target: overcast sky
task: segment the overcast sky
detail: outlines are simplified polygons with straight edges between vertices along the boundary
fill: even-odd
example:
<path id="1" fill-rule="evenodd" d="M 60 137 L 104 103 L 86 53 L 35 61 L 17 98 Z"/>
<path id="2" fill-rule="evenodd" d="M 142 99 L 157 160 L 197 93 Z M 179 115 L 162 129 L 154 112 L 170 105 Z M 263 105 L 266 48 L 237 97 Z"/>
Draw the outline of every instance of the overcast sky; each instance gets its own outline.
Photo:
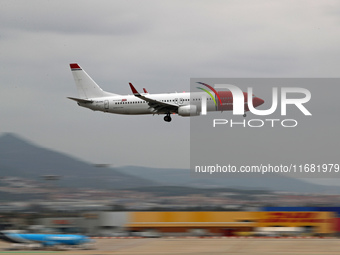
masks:
<path id="1" fill-rule="evenodd" d="M 78 96 L 68 63 L 78 62 L 104 90 L 120 94 L 131 94 L 128 82 L 132 82 L 137 89 L 147 88 L 150 93 L 189 91 L 190 78 L 195 77 L 339 77 L 340 47 L 340 1 L 297 1 L 293 0 L 279 1 L 130 1 L 13 1 L 1 0 L 0 5 L 0 89 L 0 133 L 13 132 L 41 146 L 64 152 L 91 163 L 108 163 L 114 166 L 135 165 L 158 167 L 189 168 L 189 119 L 175 116 L 170 124 L 163 121 L 163 116 L 125 116 L 96 112 L 80 107 L 66 96 Z"/>

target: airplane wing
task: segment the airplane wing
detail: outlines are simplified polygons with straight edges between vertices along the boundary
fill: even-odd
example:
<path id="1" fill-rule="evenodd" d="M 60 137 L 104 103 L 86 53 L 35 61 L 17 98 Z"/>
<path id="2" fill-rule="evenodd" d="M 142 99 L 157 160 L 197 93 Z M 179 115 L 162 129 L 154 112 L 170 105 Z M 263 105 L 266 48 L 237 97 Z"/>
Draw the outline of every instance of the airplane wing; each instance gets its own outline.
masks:
<path id="1" fill-rule="evenodd" d="M 152 99 L 140 94 L 130 82 L 129 84 L 133 94 L 137 97 L 141 99 L 146 101 L 150 107 L 154 109 L 154 113 L 177 113 L 178 111 L 178 105 L 165 102 L 157 101 L 159 100 Z"/>

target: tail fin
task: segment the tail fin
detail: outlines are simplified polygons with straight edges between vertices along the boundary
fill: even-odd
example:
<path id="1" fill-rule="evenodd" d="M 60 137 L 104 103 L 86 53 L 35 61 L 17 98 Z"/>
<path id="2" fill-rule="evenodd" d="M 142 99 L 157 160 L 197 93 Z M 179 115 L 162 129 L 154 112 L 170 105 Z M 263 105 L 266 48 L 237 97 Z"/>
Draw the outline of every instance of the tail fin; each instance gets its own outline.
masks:
<path id="1" fill-rule="evenodd" d="M 111 96 L 118 95 L 116 94 L 115 94 L 103 91 L 89 75 L 76 63 L 71 63 L 70 66 L 73 75 L 77 88 L 79 97 L 84 99 L 100 97 Z"/>

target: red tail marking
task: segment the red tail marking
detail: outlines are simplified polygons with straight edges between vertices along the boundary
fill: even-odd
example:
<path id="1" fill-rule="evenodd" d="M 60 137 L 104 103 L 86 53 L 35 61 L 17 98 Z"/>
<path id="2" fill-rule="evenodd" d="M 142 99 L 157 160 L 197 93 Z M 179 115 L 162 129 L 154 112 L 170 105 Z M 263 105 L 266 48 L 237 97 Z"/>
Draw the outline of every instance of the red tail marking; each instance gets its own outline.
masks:
<path id="1" fill-rule="evenodd" d="M 76 63 L 71 63 L 70 66 L 71 69 L 81 69 L 81 67 Z"/>

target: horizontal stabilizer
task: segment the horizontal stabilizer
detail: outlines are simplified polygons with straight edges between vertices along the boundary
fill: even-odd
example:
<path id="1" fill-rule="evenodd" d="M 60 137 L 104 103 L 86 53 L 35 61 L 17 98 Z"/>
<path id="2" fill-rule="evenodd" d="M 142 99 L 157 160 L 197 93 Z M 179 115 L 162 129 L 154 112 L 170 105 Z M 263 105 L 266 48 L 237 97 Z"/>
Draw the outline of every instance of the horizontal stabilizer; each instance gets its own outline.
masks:
<path id="1" fill-rule="evenodd" d="M 92 100 L 82 99 L 70 97 L 67 97 L 70 99 L 78 102 L 79 103 L 92 103 L 93 101 Z"/>

